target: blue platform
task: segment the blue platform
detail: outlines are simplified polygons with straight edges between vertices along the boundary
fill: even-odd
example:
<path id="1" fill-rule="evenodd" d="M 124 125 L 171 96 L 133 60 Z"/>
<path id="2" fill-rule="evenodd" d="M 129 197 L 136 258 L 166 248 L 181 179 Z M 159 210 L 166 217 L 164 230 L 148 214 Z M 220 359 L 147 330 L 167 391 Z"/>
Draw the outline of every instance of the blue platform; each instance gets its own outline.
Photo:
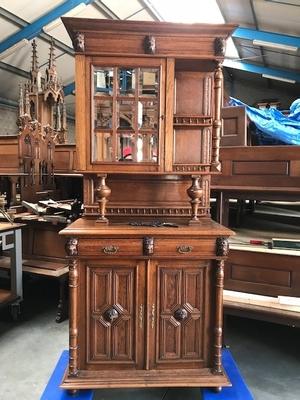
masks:
<path id="1" fill-rule="evenodd" d="M 232 384 L 232 387 L 224 387 L 220 393 L 215 393 L 210 389 L 202 389 L 202 400 L 254 400 L 254 399 L 246 385 L 230 352 L 228 349 L 223 349 L 223 365 L 228 376 Z M 59 386 L 62 380 L 68 361 L 68 351 L 63 351 L 50 379 L 40 399 L 41 400 L 93 400 L 94 390 L 81 390 L 75 395 L 68 394 L 68 391 L 61 389 Z"/>

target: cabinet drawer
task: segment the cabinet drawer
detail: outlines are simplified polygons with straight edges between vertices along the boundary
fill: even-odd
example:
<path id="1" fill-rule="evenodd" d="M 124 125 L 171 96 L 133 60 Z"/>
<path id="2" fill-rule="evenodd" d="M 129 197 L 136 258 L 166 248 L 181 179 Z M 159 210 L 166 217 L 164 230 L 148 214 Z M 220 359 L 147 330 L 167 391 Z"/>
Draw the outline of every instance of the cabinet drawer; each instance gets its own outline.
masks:
<path id="1" fill-rule="evenodd" d="M 121 255 L 132 256 L 138 256 L 142 255 L 142 240 L 138 239 L 105 239 L 101 240 L 95 239 L 80 239 L 78 247 L 78 255 L 89 255 L 115 256 L 117 257 Z"/>
<path id="2" fill-rule="evenodd" d="M 196 256 L 199 257 L 210 257 L 215 256 L 216 247 L 216 243 L 215 239 L 165 239 L 157 239 L 154 243 L 154 256 L 169 256 L 192 257 Z"/>

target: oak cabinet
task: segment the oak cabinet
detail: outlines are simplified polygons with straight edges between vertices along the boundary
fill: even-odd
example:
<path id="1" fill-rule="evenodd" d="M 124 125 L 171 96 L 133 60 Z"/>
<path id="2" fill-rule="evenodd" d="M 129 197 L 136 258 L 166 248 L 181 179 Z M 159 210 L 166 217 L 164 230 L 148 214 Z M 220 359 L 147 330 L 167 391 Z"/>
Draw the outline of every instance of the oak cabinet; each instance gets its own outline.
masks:
<path id="1" fill-rule="evenodd" d="M 225 42 L 235 25 L 180 24 L 128 21 L 116 21 L 63 18 L 64 22 L 73 42 L 76 61 L 76 166 L 84 177 L 84 216 L 60 232 L 69 238 L 67 247 L 70 269 L 70 359 L 62 387 L 68 389 L 118 387 L 207 386 L 219 388 L 230 385 L 222 367 L 221 356 L 222 334 L 222 296 L 224 264 L 227 254 L 227 238 L 232 232 L 210 220 L 210 174 L 219 173 L 220 164 L 218 156 L 221 124 L 222 68 Z M 190 207 L 185 195 L 184 191 L 190 197 Z"/>
<path id="2" fill-rule="evenodd" d="M 104 226 L 95 220 L 79 219 L 63 230 L 62 234 L 70 237 L 67 246 L 67 251 L 70 257 L 70 292 L 71 308 L 70 331 L 70 363 L 62 387 L 74 389 L 88 387 L 98 388 L 109 387 L 184 386 L 228 386 L 229 382 L 223 371 L 221 362 L 222 322 L 222 300 L 223 270 L 228 248 L 226 238 L 231 232 L 210 220 L 198 226 L 184 226 L 160 228 L 121 224 Z M 116 372 L 119 379 L 113 378 Z"/>

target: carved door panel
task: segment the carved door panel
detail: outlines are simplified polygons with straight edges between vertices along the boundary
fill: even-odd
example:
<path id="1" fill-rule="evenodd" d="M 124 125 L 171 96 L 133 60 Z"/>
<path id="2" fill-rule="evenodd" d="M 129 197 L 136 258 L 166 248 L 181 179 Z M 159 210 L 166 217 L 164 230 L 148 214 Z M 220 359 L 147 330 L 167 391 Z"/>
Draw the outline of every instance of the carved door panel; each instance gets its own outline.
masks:
<path id="1" fill-rule="evenodd" d="M 144 357 L 144 353 L 142 344 L 144 340 L 144 324 L 143 315 L 144 309 L 143 284 L 138 285 L 140 280 L 144 280 L 144 267 L 143 262 L 139 264 L 133 261 L 107 261 L 100 263 L 87 267 L 87 297 L 88 301 L 87 320 L 87 362 L 94 364 L 101 364 L 105 363 L 105 368 L 116 366 L 116 368 L 140 368 Z"/>
<path id="2" fill-rule="evenodd" d="M 156 282 L 153 293 L 156 299 L 155 321 L 155 330 L 152 331 L 153 337 L 157 337 L 152 342 L 155 348 L 155 361 L 152 359 L 152 367 L 165 368 L 177 368 L 186 367 L 197 368 L 203 366 L 206 357 L 204 341 L 208 339 L 205 336 L 205 325 L 204 325 L 207 303 L 205 296 L 207 292 L 208 276 L 208 262 L 204 261 L 194 261 L 190 262 L 178 261 L 170 261 L 162 262 L 152 266 L 155 268 Z"/>

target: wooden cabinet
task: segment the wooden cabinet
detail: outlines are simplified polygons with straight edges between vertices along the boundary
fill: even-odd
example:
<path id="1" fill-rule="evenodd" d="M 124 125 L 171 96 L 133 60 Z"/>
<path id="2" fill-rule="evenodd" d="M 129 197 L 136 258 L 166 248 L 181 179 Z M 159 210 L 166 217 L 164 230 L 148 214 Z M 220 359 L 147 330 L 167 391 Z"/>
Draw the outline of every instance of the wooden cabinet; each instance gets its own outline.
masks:
<path id="1" fill-rule="evenodd" d="M 218 155 L 221 123 L 220 110 L 222 91 L 222 77 L 221 62 L 224 56 L 224 44 L 234 25 L 191 25 L 147 22 L 92 20 L 67 18 L 64 22 L 73 41 L 76 53 L 76 168 L 84 177 L 84 193 L 85 215 L 60 233 L 69 237 L 67 249 L 70 260 L 70 361 L 62 386 L 69 389 L 116 387 L 205 386 L 218 387 L 230 385 L 221 365 L 223 268 L 227 253 L 227 238 L 232 232 L 210 220 L 210 174 L 218 173 L 220 166 Z M 189 207 L 185 191 L 191 199 Z"/>
<path id="2" fill-rule="evenodd" d="M 103 226 L 94 220 L 79 219 L 61 233 L 70 237 L 67 247 L 68 254 L 72 257 L 70 264 L 70 291 L 71 303 L 70 336 L 70 360 L 69 369 L 63 383 L 64 388 L 104 387 L 185 386 L 228 386 L 229 382 L 223 371 L 221 364 L 222 318 L 222 293 L 224 260 L 227 254 L 227 244 L 225 237 L 231 232 L 211 221 L 203 226 L 186 226 L 163 228 L 114 225 Z"/>

